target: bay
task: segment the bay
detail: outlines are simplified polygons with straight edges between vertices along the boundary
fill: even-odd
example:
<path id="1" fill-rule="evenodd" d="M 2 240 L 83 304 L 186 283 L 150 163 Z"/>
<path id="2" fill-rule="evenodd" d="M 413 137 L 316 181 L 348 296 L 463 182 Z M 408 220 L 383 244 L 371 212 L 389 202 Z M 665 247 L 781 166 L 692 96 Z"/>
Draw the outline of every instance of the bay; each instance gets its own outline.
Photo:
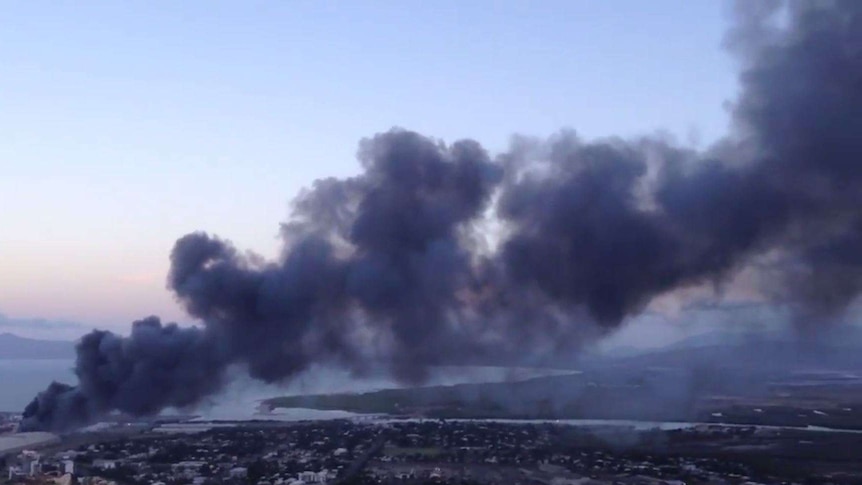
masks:
<path id="1" fill-rule="evenodd" d="M 71 384 L 77 383 L 77 379 L 72 371 L 74 364 L 74 359 L 0 359 L 0 411 L 9 412 L 21 412 L 39 391 L 43 390 L 54 380 Z"/>

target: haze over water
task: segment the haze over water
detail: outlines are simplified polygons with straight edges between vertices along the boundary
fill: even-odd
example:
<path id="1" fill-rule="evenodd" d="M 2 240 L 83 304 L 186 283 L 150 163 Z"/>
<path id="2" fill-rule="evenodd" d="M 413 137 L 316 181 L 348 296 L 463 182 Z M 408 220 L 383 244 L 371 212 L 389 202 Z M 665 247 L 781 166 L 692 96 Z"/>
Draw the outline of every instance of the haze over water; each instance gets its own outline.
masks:
<path id="1" fill-rule="evenodd" d="M 307 372 L 287 386 L 266 385 L 246 379 L 238 379 L 223 393 L 210 399 L 195 411 L 205 418 L 218 419 L 248 419 L 254 414 L 260 400 L 283 395 L 348 392 L 365 392 L 379 389 L 403 387 L 391 378 L 381 376 L 375 377 L 356 378 L 343 371 L 317 368 Z M 32 399 L 33 395 L 42 390 L 54 380 L 62 382 L 77 382 L 72 369 L 75 362 L 71 359 L 0 359 L 0 412 L 20 412 Z M 540 375 L 546 375 L 554 371 L 535 369 L 509 369 L 497 367 L 466 366 L 462 367 L 443 367 L 435 369 L 427 385 L 448 385 L 462 383 L 497 382 L 513 379 L 518 380 Z"/>
<path id="2" fill-rule="evenodd" d="M 20 412 L 32 398 L 34 394 L 42 390 L 53 380 L 72 382 L 76 380 L 72 370 L 74 363 L 73 359 L 0 359 L 0 401 L 0 412 Z"/>

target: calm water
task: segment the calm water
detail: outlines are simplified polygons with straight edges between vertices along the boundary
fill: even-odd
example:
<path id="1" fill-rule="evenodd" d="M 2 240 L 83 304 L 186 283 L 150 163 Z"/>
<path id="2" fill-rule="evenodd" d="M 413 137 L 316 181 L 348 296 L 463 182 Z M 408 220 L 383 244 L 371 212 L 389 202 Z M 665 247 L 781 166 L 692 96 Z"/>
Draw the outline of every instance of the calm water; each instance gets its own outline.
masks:
<path id="1" fill-rule="evenodd" d="M 38 392 L 42 390 L 54 380 L 74 384 L 77 380 L 71 370 L 74 363 L 72 359 L 50 360 L 44 360 L 14 359 L 10 360 L 0 359 L 0 411 L 21 411 L 32 399 Z"/>

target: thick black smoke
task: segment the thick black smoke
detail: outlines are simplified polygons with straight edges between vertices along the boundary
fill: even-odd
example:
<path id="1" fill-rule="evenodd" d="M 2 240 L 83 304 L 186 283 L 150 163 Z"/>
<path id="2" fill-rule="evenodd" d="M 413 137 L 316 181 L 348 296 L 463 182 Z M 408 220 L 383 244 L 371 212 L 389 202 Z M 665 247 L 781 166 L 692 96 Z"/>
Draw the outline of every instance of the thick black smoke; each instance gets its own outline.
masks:
<path id="1" fill-rule="evenodd" d="M 77 346 L 77 358 L 75 370 L 80 382 L 76 388 L 55 382 L 25 408 L 25 428 L 62 430 L 88 423 L 113 410 L 118 410 L 135 415 L 154 415 L 167 406 L 183 407 L 195 404 L 203 397 L 219 390 L 224 382 L 224 373 L 228 359 L 220 343 L 215 340 L 213 334 L 197 328 L 181 328 L 173 324 L 164 325 L 154 316 L 133 323 L 130 336 L 123 337 L 104 331 L 95 331 L 83 337 Z"/>
<path id="2" fill-rule="evenodd" d="M 741 93 L 733 108 L 733 130 L 727 138 L 703 153 L 657 139 L 584 141 L 568 131 L 541 142 L 518 140 L 510 152 L 493 159 L 473 140 L 448 145 L 408 131 L 394 130 L 361 142 L 359 156 L 364 171 L 354 178 L 321 180 L 295 201 L 293 218 L 283 226 L 284 252 L 273 264 L 239 252 L 226 241 L 198 232 L 179 239 L 172 253 L 169 286 L 190 314 L 203 322 L 203 328 L 179 328 L 151 318 L 134 324 L 129 338 L 98 331 L 84 337 L 78 347 L 77 388 L 53 384 L 26 408 L 25 429 L 63 429 L 87 423 L 112 410 L 146 416 L 167 407 L 191 406 L 221 388 L 227 366 L 244 365 L 255 379 L 280 382 L 321 361 L 363 372 L 371 364 L 387 363 L 398 378 L 420 381 L 427 366 L 463 360 L 463 356 L 511 359 L 571 352 L 585 339 L 611 329 L 664 293 L 695 285 L 726 282 L 737 270 L 769 258 L 774 297 L 791 305 L 805 322 L 821 322 L 839 315 L 862 289 L 862 11 L 862 1 L 845 1 L 762 5 L 741 14 L 727 40 L 742 62 Z M 489 220 L 500 226 L 489 233 Z"/>

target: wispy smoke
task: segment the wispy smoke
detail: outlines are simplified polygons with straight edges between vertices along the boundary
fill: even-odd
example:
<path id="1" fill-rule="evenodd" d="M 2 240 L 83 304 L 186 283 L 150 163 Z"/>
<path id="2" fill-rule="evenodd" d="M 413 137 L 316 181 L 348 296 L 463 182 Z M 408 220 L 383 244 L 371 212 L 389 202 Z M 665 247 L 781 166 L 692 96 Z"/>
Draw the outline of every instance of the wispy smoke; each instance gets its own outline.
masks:
<path id="1" fill-rule="evenodd" d="M 567 131 L 540 142 L 518 138 L 510 151 L 493 159 L 475 140 L 447 144 L 408 131 L 393 130 L 363 141 L 358 154 L 364 172 L 354 178 L 321 180 L 296 199 L 291 220 L 282 226 L 285 248 L 277 263 L 240 253 L 227 241 L 198 232 L 180 238 L 172 251 L 169 287 L 202 328 L 179 328 L 151 318 L 135 323 L 129 338 L 98 331 L 84 337 L 78 347 L 77 388 L 53 384 L 26 408 L 25 429 L 65 429 L 86 423 L 111 410 L 146 416 L 167 407 L 191 406 L 221 388 L 228 365 L 246 365 L 251 376 L 269 382 L 287 379 L 315 363 L 332 363 L 361 373 L 371 364 L 387 363 L 396 377 L 421 381 L 428 366 L 464 360 L 459 357 L 527 359 L 538 351 L 550 355 L 573 352 L 584 340 L 612 329 L 663 293 L 689 286 L 721 282 L 768 254 L 772 262 L 771 291 L 807 322 L 821 322 L 837 316 L 862 290 L 862 29 L 862 2 L 852 0 L 742 9 L 727 41 L 742 63 L 741 93 L 733 108 L 733 132 L 709 151 L 698 152 L 658 139 L 586 141 Z M 500 225 L 495 233 L 485 231 L 489 217 Z"/>

